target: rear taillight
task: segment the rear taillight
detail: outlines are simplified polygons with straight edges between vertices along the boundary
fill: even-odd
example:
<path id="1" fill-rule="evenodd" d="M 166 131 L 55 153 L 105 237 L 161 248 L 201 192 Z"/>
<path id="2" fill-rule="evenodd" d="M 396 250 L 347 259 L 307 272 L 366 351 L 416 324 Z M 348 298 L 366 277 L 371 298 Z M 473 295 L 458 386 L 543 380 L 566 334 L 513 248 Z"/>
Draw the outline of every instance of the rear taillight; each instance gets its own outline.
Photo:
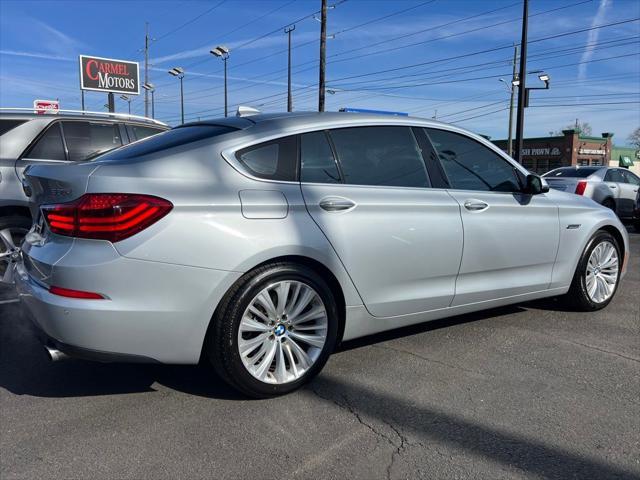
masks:
<path id="1" fill-rule="evenodd" d="M 575 193 L 578 195 L 583 195 L 585 191 L 587 186 L 587 182 L 585 181 L 579 181 L 576 186 Z"/>
<path id="2" fill-rule="evenodd" d="M 55 295 L 61 296 L 69 298 L 80 299 L 102 300 L 106 298 L 100 294 L 92 292 L 82 291 L 53 286 L 49 287 L 49 292 Z"/>
<path id="3" fill-rule="evenodd" d="M 98 193 L 100 194 L 86 194 L 72 202 L 60 204 L 42 206 L 41 210 L 51 231 L 60 235 L 82 238 L 99 239 L 115 242 L 125 239 L 145 229 L 169 213 L 173 206 L 169 201 L 154 196 L 134 194 Z"/>

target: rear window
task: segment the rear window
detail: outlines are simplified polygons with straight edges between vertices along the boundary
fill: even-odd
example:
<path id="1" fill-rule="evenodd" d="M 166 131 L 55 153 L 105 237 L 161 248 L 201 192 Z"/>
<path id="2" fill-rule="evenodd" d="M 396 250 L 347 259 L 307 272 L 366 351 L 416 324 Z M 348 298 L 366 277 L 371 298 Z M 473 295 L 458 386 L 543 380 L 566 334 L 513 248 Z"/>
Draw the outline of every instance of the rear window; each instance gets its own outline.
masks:
<path id="1" fill-rule="evenodd" d="M 594 168 L 584 167 L 582 168 L 574 168 L 560 169 L 554 170 L 543 175 L 546 178 L 573 177 L 571 178 L 585 178 L 591 175 L 596 172 L 600 168 Z"/>
<path id="2" fill-rule="evenodd" d="M 162 129 L 153 127 L 144 126 L 133 124 L 127 124 L 130 132 L 130 136 L 132 137 L 131 141 L 140 140 L 159 133 L 160 133 L 166 130 Z"/>
<path id="3" fill-rule="evenodd" d="M 98 157 L 94 160 L 120 160 L 138 157 L 179 146 L 205 139 L 211 138 L 238 130 L 236 128 L 224 126 L 200 125 L 192 125 L 194 126 L 181 127 L 166 131 L 118 149 L 110 153 Z"/>
<path id="4" fill-rule="evenodd" d="M 26 122 L 24 121 L 26 120 L 0 120 L 0 136 L 11 130 L 16 127 Z"/>

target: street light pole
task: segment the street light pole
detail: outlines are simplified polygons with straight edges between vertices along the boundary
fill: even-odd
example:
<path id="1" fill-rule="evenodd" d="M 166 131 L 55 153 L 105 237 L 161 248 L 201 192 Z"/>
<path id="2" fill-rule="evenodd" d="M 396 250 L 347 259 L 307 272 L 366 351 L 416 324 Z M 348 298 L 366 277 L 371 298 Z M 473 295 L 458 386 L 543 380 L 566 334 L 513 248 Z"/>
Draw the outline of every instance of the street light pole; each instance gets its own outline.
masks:
<path id="1" fill-rule="evenodd" d="M 513 157 L 513 144 L 512 140 L 513 128 L 513 114 L 515 91 L 515 87 L 514 82 L 518 79 L 517 75 L 516 68 L 518 52 L 518 46 L 514 45 L 513 69 L 511 82 L 508 86 L 510 90 L 509 122 L 508 123 L 508 155 Z"/>
<path id="2" fill-rule="evenodd" d="M 516 151 L 514 157 L 519 163 L 522 163 L 521 153 L 523 145 L 524 115 L 525 108 L 526 82 L 527 39 L 528 35 L 528 0 L 523 0 L 522 34 L 520 48 L 520 67 L 518 80 L 519 80 L 517 120 L 516 125 Z"/>
<path id="3" fill-rule="evenodd" d="M 126 95 L 121 95 L 120 98 L 128 103 L 128 113 L 130 116 L 131 112 L 131 102 L 132 100 Z"/>
<path id="4" fill-rule="evenodd" d="M 181 123 L 184 124 L 184 106 L 183 91 L 183 87 L 184 69 L 181 67 L 175 67 L 167 72 L 173 76 L 178 77 L 180 81 L 180 91 L 181 113 Z"/>
<path id="5" fill-rule="evenodd" d="M 287 108 L 287 112 L 292 112 L 293 108 L 292 94 L 291 73 L 291 35 L 297 26 L 293 25 L 284 29 L 284 31 L 288 36 L 288 85 Z"/>
<path id="6" fill-rule="evenodd" d="M 146 83 L 142 85 L 146 92 L 150 92 L 151 94 L 151 118 L 155 118 L 154 96 L 155 88 L 154 84 L 150 83 Z"/>
<path id="7" fill-rule="evenodd" d="M 228 47 L 220 45 L 210 50 L 211 54 L 222 59 L 224 63 L 224 107 L 225 117 L 229 116 L 228 115 L 228 110 L 227 87 L 227 59 L 228 61 L 230 51 Z"/>

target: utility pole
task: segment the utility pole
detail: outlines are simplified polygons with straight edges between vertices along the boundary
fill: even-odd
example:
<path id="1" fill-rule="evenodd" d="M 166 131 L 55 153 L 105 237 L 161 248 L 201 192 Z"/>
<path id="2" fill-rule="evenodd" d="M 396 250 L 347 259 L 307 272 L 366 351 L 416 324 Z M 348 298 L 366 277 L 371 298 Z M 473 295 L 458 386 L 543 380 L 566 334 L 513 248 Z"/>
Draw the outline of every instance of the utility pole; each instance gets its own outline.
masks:
<path id="1" fill-rule="evenodd" d="M 324 112 L 325 108 L 325 77 L 326 55 L 326 44 L 327 10 L 327 0 L 322 0 L 321 15 L 320 53 L 319 78 L 319 83 L 318 112 Z"/>
<path id="2" fill-rule="evenodd" d="M 515 87 L 514 82 L 518 79 L 516 70 L 518 51 L 518 46 L 514 44 L 513 70 L 512 74 L 512 78 L 510 88 L 510 103 L 509 112 L 508 135 L 508 155 L 513 157 L 513 144 L 512 140 L 513 128 L 513 114 L 515 91 Z"/>
<path id="3" fill-rule="evenodd" d="M 145 22 L 145 36 L 144 59 L 144 84 L 149 84 L 148 71 L 148 60 L 149 38 L 149 26 L 148 22 Z M 149 105 L 148 90 L 145 89 L 144 108 L 145 113 L 145 117 L 148 117 L 149 113 Z"/>
<path id="4" fill-rule="evenodd" d="M 293 110 L 292 92 L 291 77 L 291 35 L 296 27 L 295 24 L 285 28 L 284 31 L 288 36 L 288 85 L 287 108 L 287 112 L 292 112 Z"/>
<path id="5" fill-rule="evenodd" d="M 514 157 L 519 163 L 522 163 L 521 155 L 523 144 L 524 118 L 525 105 L 526 87 L 526 71 L 527 49 L 528 23 L 528 0 L 523 0 L 522 36 L 520 47 L 520 60 L 518 102 L 517 116 L 516 133 L 516 151 Z"/>

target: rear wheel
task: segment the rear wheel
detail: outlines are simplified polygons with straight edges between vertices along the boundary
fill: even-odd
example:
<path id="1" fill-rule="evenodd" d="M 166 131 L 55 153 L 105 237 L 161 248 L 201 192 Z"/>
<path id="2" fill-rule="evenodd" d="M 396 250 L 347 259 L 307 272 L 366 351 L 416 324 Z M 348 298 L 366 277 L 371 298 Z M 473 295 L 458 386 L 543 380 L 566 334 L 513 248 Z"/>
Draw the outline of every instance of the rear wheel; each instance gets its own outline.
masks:
<path id="1" fill-rule="evenodd" d="M 308 267 L 292 263 L 274 263 L 257 269 L 246 275 L 224 298 L 214 317 L 207 344 L 207 352 L 210 360 L 219 375 L 234 387 L 251 397 L 263 398 L 285 394 L 294 390 L 310 380 L 322 369 L 335 345 L 338 331 L 338 312 L 333 294 L 321 276 Z"/>
<path id="2" fill-rule="evenodd" d="M 570 289 L 565 298 L 570 305 L 581 311 L 595 311 L 603 308 L 611 302 L 617 290 L 620 278 L 620 272 L 622 264 L 622 260 L 620 248 L 615 238 L 606 231 L 598 231 L 589 243 L 583 253 L 578 264 Z"/>
<path id="3" fill-rule="evenodd" d="M 22 216 L 14 215 L 8 216 L 0 217 L 0 283 L 13 283 L 11 267 L 9 267 L 14 259 L 16 254 L 32 224 L 31 218 Z"/>

